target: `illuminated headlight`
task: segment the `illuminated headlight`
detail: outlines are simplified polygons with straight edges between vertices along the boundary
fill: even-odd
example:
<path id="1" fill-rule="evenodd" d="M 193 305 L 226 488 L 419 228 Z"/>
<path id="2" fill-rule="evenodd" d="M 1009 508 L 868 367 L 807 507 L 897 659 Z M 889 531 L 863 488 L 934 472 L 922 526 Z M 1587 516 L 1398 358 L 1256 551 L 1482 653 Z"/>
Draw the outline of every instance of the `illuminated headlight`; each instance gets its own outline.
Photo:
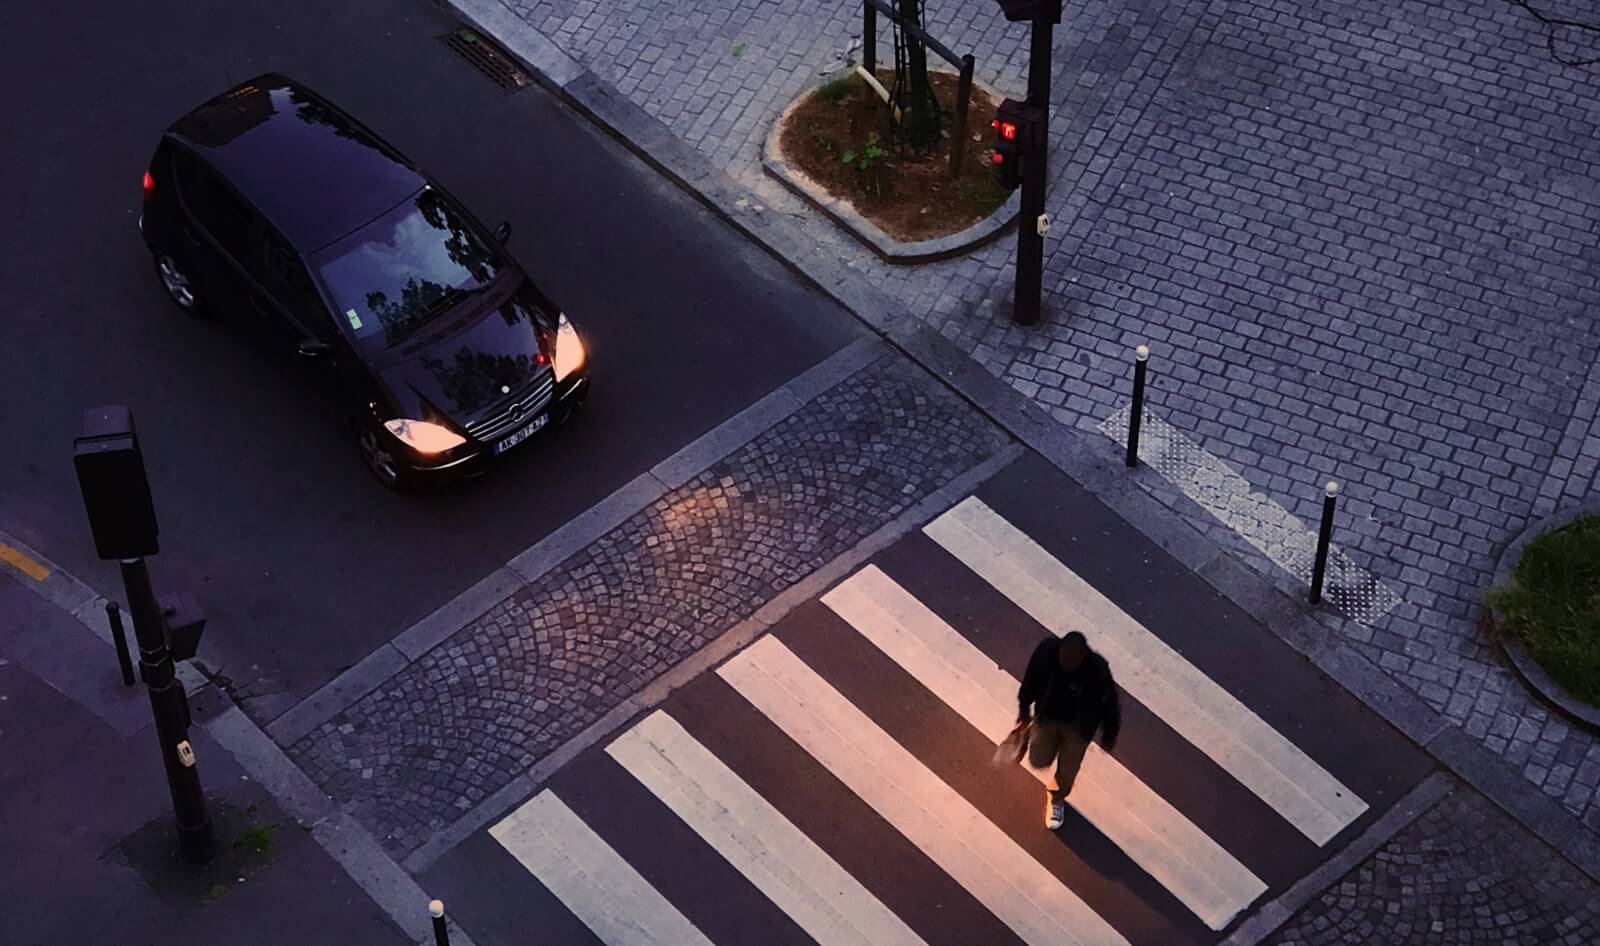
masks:
<path id="1" fill-rule="evenodd" d="M 559 317 L 554 362 L 554 378 L 559 382 L 583 366 L 586 356 L 585 350 L 577 332 L 563 312 Z"/>
<path id="2" fill-rule="evenodd" d="M 465 443 L 465 439 L 458 434 L 440 425 L 427 422 L 401 418 L 386 421 L 385 426 L 391 433 L 419 454 L 430 455 L 442 453 Z"/>

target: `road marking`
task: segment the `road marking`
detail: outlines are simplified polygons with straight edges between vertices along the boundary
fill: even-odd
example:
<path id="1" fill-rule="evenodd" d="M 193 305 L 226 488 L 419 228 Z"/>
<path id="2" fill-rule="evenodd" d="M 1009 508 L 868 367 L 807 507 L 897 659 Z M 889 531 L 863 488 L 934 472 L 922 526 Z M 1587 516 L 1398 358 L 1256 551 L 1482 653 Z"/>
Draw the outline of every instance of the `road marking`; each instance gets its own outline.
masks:
<path id="1" fill-rule="evenodd" d="M 606 750 L 822 946 L 926 946 L 922 940 L 868 890 L 664 711 L 656 711 L 613 742 Z"/>
<path id="2" fill-rule="evenodd" d="M 1068 802 L 1214 930 L 1220 930 L 1267 889 L 1264 883 L 1162 798 L 1096 744 L 1091 744 Z M 998 746 L 1013 727 L 1019 681 L 874 565 L 868 566 L 822 597 L 822 601 Z M 1053 773 L 1026 767 L 1048 788 Z"/>
<path id="3" fill-rule="evenodd" d="M 551 791 L 542 791 L 489 830 L 490 834 L 608 946 L 714 946 L 707 938 Z"/>
<path id="4" fill-rule="evenodd" d="M 977 498 L 970 497 L 923 528 L 926 533 L 1058 637 L 1075 628 L 1091 633 L 1091 644 L 1109 659 L 1121 685 L 1317 844 L 1324 845 L 1366 810 L 1366 804 L 1301 750 L 1126 613 Z"/>
<path id="5" fill-rule="evenodd" d="M 920 849 L 1030 946 L 1129 946 L 1124 938 L 1026 851 L 873 722 L 774 637 L 768 635 L 717 669 L 719 675 Z"/>
<path id="6" fill-rule="evenodd" d="M 15 547 L 0 542 L 0 561 L 11 567 L 36 582 L 42 582 L 48 578 L 51 573 L 49 568 Z"/>
<path id="7" fill-rule="evenodd" d="M 1141 427 L 1140 460 L 1178 487 L 1183 493 L 1281 567 L 1309 585 L 1311 578 L 1317 535 L 1277 502 L 1255 491 L 1247 479 L 1146 408 Z M 1402 602 L 1399 595 L 1338 548 L 1330 547 L 1323 597 L 1362 625 L 1373 625 Z M 1125 443 L 1131 407 L 1126 405 L 1105 419 L 1097 429 L 1119 443 Z"/>

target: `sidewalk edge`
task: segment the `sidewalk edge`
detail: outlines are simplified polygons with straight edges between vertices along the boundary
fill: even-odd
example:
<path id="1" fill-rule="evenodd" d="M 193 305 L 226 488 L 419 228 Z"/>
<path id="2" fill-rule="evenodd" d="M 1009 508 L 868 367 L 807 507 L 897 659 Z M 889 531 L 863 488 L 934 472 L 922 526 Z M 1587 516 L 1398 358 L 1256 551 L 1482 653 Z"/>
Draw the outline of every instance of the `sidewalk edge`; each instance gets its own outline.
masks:
<path id="1" fill-rule="evenodd" d="M 1175 544 L 1205 562 L 1226 554 L 1216 543 L 1193 526 L 1166 512 L 1154 497 L 1121 479 L 1105 453 L 989 372 L 914 316 L 900 301 L 871 285 L 842 261 L 824 255 L 797 227 L 753 208 L 759 207 L 731 177 L 587 67 L 574 74 L 565 65 L 576 62 L 562 52 L 556 60 L 547 51 L 556 44 L 523 20 L 513 34 L 496 34 L 486 26 L 507 8 L 498 0 L 441 0 L 459 16 L 493 36 L 567 103 L 730 225 L 757 243 L 779 262 L 854 315 L 1024 445 L 1036 451 L 1110 507 L 1136 529 L 1165 548 Z M 1439 739 L 1458 729 L 1413 695 L 1399 707 L 1366 705 L 1403 732 L 1437 732 L 1422 748 L 1593 879 L 1600 883 L 1600 840 L 1582 821 L 1543 795 L 1502 760 L 1486 751 L 1461 751 Z M 1361 692 L 1393 692 L 1396 683 L 1370 659 L 1341 640 L 1326 644 L 1332 620 L 1303 605 L 1293 607 L 1312 628 L 1283 639 L 1326 671 L 1325 660 L 1341 656 L 1342 685 L 1358 682 Z M 1267 576 L 1255 573 L 1250 581 L 1263 589 L 1241 596 L 1237 575 L 1216 589 L 1260 622 L 1263 599 L 1293 600 Z M 1526 820 L 1524 810 L 1543 809 L 1542 801 L 1556 805 L 1560 815 Z M 555 61 L 562 71 L 542 74 L 542 61 Z M 1582 851 L 1571 850 L 1574 836 L 1589 839 Z M 1452 747 L 1447 759 L 1431 747 Z M 1273 604 L 1271 614 L 1282 616 L 1286 608 Z"/>

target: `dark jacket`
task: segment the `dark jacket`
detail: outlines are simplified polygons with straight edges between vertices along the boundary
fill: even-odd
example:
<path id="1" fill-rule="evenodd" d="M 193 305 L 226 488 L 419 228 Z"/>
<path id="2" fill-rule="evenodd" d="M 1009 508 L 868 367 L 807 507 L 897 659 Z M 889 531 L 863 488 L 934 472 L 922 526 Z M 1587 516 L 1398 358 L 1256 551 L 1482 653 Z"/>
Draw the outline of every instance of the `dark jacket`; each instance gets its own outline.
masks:
<path id="1" fill-rule="evenodd" d="M 1058 654 L 1062 641 L 1052 636 L 1041 642 L 1031 657 L 1019 691 L 1019 719 L 1028 717 L 1030 706 L 1037 704 L 1037 715 L 1043 719 L 1072 720 L 1085 740 L 1092 740 L 1097 730 L 1102 730 L 1102 744 L 1108 752 L 1114 747 L 1121 724 L 1119 693 L 1105 658 L 1091 650 L 1079 668 L 1069 676 L 1059 665 Z M 1076 682 L 1076 700 L 1070 697 Z"/>

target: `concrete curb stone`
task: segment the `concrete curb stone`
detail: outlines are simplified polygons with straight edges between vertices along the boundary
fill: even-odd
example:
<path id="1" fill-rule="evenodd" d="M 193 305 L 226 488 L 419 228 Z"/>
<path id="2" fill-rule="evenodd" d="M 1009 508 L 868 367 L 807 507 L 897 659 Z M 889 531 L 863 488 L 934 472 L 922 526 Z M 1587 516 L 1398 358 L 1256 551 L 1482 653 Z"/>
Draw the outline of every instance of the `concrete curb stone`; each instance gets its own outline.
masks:
<path id="1" fill-rule="evenodd" d="M 1593 732 L 1600 732 L 1600 707 L 1594 707 L 1572 696 L 1537 663 L 1519 639 L 1497 632 L 1495 638 L 1519 677 L 1543 700 L 1572 722 Z M 1543 533 L 1560 528 L 1585 515 L 1600 515 L 1600 500 L 1592 500 L 1543 518 L 1531 524 L 1515 537 L 1502 553 L 1496 565 L 1492 587 L 1501 587 L 1508 583 L 1528 543 Z M 1498 610 L 1490 609 L 1491 618 L 1497 625 L 1504 622 Z"/>
<path id="2" fill-rule="evenodd" d="M 1020 212 L 1020 191 L 1014 191 L 998 209 L 987 218 L 958 232 L 942 237 L 920 241 L 901 241 L 888 234 L 855 209 L 848 201 L 833 196 L 784 159 L 779 144 L 782 129 L 791 114 L 821 85 L 833 79 L 848 77 L 854 72 L 850 69 L 839 72 L 795 99 L 773 122 L 763 146 L 762 168 L 766 173 L 870 248 L 884 261 L 898 265 L 932 262 L 951 258 L 996 240 L 1014 225 Z"/>
<path id="3" fill-rule="evenodd" d="M 1023 443 L 1038 452 L 1118 512 L 1157 501 L 1131 499 L 1132 483 L 1113 484 L 1114 468 L 1080 433 L 1063 427 L 1038 406 L 975 363 L 968 355 L 915 319 L 905 306 L 836 260 L 824 257 L 790 224 L 748 209 L 753 203 L 731 179 L 661 123 L 588 70 L 565 83 L 549 76 L 543 83 L 731 225 L 755 239 L 777 259 L 862 320 Z M 1423 745 L 1439 760 L 1600 883 L 1600 840 L 1554 800 L 1537 795 L 1507 763 L 1471 741 L 1413 695 L 1397 692 L 1399 686 L 1370 659 L 1341 642 L 1319 650 L 1318 664 L 1359 695 L 1392 695 L 1371 708 L 1407 733 L 1438 733 Z M 1188 560 L 1204 562 L 1223 554 L 1214 541 L 1175 517 L 1135 516 L 1128 520 L 1156 542 L 1190 549 Z M 1273 591 L 1284 592 L 1283 582 L 1256 574 L 1257 594 L 1240 593 L 1250 578 L 1232 570 L 1206 569 L 1202 577 L 1227 576 L 1219 589 L 1254 617 L 1282 618 L 1284 606 L 1264 606 Z M 499 0 L 446 0 L 464 19 L 478 24 Z M 500 36 L 510 52 L 536 71 L 543 48 L 520 47 L 515 36 Z M 1303 607 L 1302 619 L 1317 621 L 1310 629 L 1285 638 L 1299 649 L 1330 629 Z"/>

